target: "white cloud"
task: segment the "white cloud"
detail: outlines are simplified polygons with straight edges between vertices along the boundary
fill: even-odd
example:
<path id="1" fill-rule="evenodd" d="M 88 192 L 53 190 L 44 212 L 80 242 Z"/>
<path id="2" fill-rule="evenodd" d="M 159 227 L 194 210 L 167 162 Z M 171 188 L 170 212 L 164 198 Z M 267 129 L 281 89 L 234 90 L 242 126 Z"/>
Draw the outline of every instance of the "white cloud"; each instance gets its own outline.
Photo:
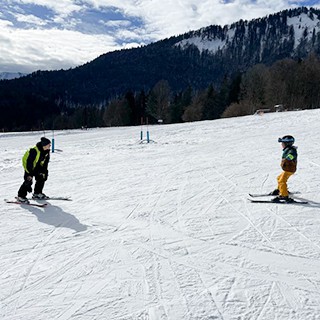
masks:
<path id="1" fill-rule="evenodd" d="M 86 35 L 75 31 L 59 30 L 58 29 L 46 30 L 35 29 L 31 30 L 17 30 L 4 34 L 0 27 L 0 42 L 7 45 L 1 46 L 0 50 L 1 64 L 5 62 L 11 66 L 16 65 L 16 70 L 12 71 L 31 72 L 39 69 L 44 70 L 49 70 L 73 67 L 84 63 L 93 59 L 106 52 L 121 48 L 114 42 L 112 37 L 104 35 Z"/>
<path id="2" fill-rule="evenodd" d="M 227 2 L 220 0 L 159 0 L 86 0 L 87 3 L 97 8 L 113 6 L 117 8 L 122 12 L 129 17 L 138 17 L 144 21 L 144 25 L 146 32 L 156 40 L 184 33 L 214 24 L 219 25 L 231 24 L 241 19 L 248 20 L 265 16 L 291 7 L 297 7 L 297 5 L 283 0 L 236 0 Z M 318 4 L 320 7 L 320 0 Z"/>
<path id="3" fill-rule="evenodd" d="M 72 67 L 87 62 L 106 52 L 145 44 L 211 25 L 224 25 L 233 23 L 241 19 L 248 20 L 265 16 L 272 13 L 302 5 L 307 5 L 306 1 L 262 0 L 251 1 L 246 0 L 123 0 L 64 0 L 7 0 L 6 2 L 11 8 L 28 5 L 35 5 L 50 9 L 52 13 L 49 21 L 36 14 L 29 13 L 23 14 L 23 6 L 16 17 L 18 21 L 28 23 L 29 29 L 16 28 L 13 20 L 8 19 L 2 9 L 0 24 L 0 71 L 33 71 L 39 69 L 56 69 Z M 85 21 L 86 13 L 91 15 L 89 19 Z M 13 66 L 14 70 L 7 70 L 8 66 Z M 316 4 L 320 8 L 320 0 Z M 97 19 L 92 16 L 95 12 Z"/>
<path id="4" fill-rule="evenodd" d="M 46 25 L 47 23 L 46 21 L 37 17 L 33 15 L 29 15 L 17 14 L 15 16 L 17 20 L 17 21 L 35 25 L 42 26 Z"/>
<path id="5" fill-rule="evenodd" d="M 131 22 L 127 20 L 116 20 L 106 21 L 100 20 L 99 22 L 109 27 L 129 27 L 131 24 Z"/>
<path id="6" fill-rule="evenodd" d="M 2 28 L 2 30 L 5 30 L 5 28 L 10 27 L 14 26 L 13 25 L 13 23 L 9 21 L 5 20 L 1 20 L 0 18 L 0 32 Z"/>

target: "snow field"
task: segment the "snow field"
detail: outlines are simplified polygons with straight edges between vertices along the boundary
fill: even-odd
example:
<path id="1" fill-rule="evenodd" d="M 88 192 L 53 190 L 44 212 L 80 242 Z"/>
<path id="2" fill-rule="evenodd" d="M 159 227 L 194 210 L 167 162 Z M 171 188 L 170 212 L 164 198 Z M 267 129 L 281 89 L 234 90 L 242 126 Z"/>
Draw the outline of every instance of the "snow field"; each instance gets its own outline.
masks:
<path id="1" fill-rule="evenodd" d="M 6 320 L 80 319 L 145 320 L 228 319 L 233 320 L 320 319 L 320 198 L 319 194 L 320 138 L 318 121 L 320 109 L 172 125 L 149 126 L 150 134 L 155 143 L 139 144 L 140 127 L 94 129 L 86 131 L 63 131 L 55 133 L 56 147 L 64 151 L 51 154 L 49 176 L 44 192 L 53 196 L 72 196 L 73 202 L 49 201 L 47 208 L 25 207 L 3 203 L 0 209 L 0 318 Z M 276 139 L 286 134 L 295 136 L 299 154 L 298 171 L 289 181 L 289 189 L 301 192 L 296 197 L 310 201 L 309 205 L 252 204 L 247 201 L 248 193 L 267 192 L 274 189 L 280 169 L 281 148 Z M 0 134 L 0 194 L 3 199 L 15 197 L 22 180 L 21 158 L 26 148 L 35 144 L 44 133 Z"/>

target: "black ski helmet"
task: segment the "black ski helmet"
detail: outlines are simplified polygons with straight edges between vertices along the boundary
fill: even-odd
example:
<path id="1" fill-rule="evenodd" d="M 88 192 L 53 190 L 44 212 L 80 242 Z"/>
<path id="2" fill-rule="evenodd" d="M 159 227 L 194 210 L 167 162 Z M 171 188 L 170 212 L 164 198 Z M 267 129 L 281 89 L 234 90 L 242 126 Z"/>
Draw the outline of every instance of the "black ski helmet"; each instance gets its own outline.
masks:
<path id="1" fill-rule="evenodd" d="M 291 146 L 293 145 L 295 141 L 294 137 L 290 135 L 286 135 L 286 136 L 281 137 L 283 138 L 278 138 L 278 141 L 279 143 L 282 142 L 287 146 Z"/>

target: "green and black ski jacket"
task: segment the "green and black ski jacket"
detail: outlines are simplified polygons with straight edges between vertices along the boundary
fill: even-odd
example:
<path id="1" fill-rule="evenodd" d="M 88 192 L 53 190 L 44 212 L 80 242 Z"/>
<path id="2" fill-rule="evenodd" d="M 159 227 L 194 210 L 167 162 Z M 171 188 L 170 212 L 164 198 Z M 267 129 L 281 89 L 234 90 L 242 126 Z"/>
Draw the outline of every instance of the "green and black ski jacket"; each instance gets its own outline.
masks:
<path id="1" fill-rule="evenodd" d="M 281 166 L 284 171 L 291 172 L 296 172 L 297 166 L 297 158 L 298 156 L 296 147 L 292 146 L 287 146 L 287 147 L 283 149 L 282 157 Z"/>
<path id="2" fill-rule="evenodd" d="M 26 151 L 22 159 L 23 166 L 26 173 L 27 173 L 31 176 L 33 176 L 40 173 L 44 173 L 47 174 L 48 172 L 48 165 L 50 158 L 50 151 L 48 150 L 44 150 L 40 141 L 35 146 Z"/>

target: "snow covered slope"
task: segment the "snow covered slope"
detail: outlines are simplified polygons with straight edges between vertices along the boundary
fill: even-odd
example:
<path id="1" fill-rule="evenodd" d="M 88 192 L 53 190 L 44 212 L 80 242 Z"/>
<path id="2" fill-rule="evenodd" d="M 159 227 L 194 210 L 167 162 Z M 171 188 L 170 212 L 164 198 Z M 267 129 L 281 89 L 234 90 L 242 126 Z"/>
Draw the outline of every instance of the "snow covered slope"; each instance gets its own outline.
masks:
<path id="1" fill-rule="evenodd" d="M 289 56 L 293 56 L 297 54 L 296 50 L 301 46 L 300 49 L 304 48 L 302 52 L 309 53 L 316 48 L 315 43 L 320 31 L 319 10 L 312 8 L 298 8 L 295 10 L 288 10 L 263 18 L 247 21 L 240 21 L 231 25 L 219 26 L 211 26 L 194 31 L 189 33 L 185 38 L 175 44 L 183 49 L 189 48 L 191 45 L 197 47 L 200 52 L 207 51 L 214 55 L 219 51 L 221 51 L 220 55 L 231 54 L 236 58 L 240 51 L 242 60 L 248 53 L 250 57 L 260 51 L 260 61 L 267 61 L 266 58 L 271 52 L 278 53 L 283 50 L 282 54 L 286 51 L 285 55 L 280 55 L 280 57 Z"/>
<path id="2" fill-rule="evenodd" d="M 45 209 L 0 203 L 0 319 L 5 320 L 32 320 L 55 319 L 89 320 L 169 319 L 174 320 L 199 319 L 264 319 L 318 319 L 320 314 L 320 137 L 319 124 L 320 110 L 280 113 L 177 125 L 150 127 L 150 136 L 156 143 L 139 144 L 140 127 L 99 129 L 84 131 L 65 131 L 56 133 L 56 147 L 64 151 L 53 153 L 49 167 L 49 179 L 44 191 L 50 195 L 72 195 L 72 202 L 52 201 Z M 295 135 L 299 153 L 299 167 L 289 184 L 290 190 L 302 192 L 298 197 L 310 200 L 310 205 L 250 204 L 247 199 L 248 192 L 265 192 L 273 189 L 280 169 L 281 148 L 276 139 L 285 134 Z M 21 157 L 27 147 L 34 145 L 43 133 L 0 134 L 0 198 L 13 198 L 22 181 Z"/>

